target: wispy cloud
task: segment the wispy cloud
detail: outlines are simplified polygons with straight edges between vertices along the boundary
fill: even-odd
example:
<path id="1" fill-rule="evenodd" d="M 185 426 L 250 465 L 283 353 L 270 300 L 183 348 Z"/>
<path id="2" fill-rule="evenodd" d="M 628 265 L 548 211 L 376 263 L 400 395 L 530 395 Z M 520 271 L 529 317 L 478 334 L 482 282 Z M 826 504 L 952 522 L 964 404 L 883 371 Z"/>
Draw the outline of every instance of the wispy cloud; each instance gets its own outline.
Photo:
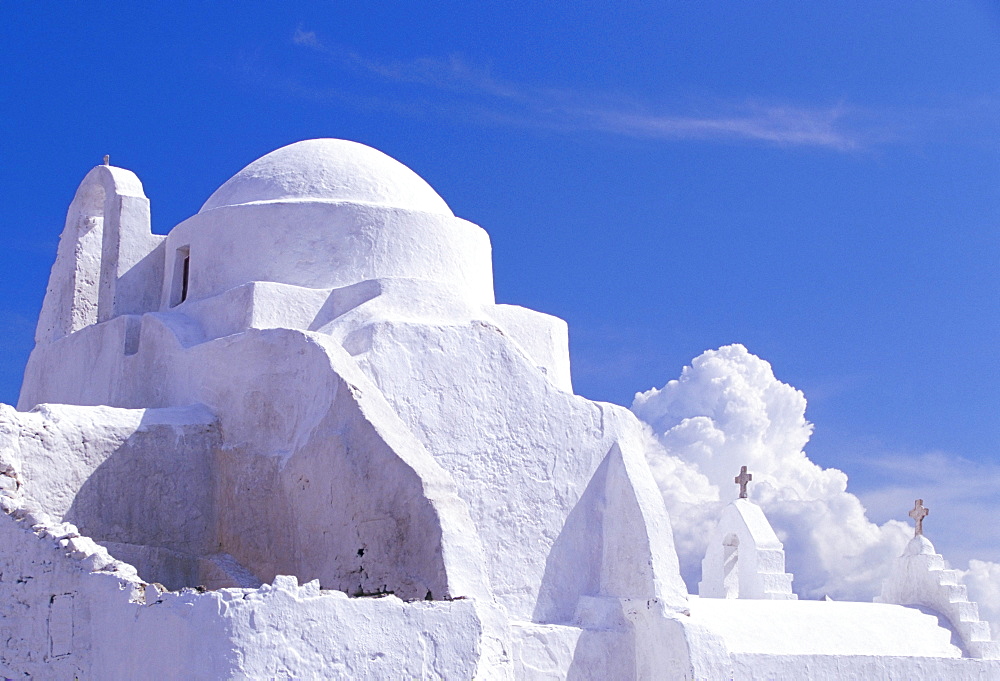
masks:
<path id="1" fill-rule="evenodd" d="M 306 31 L 299 27 L 296 30 L 292 38 L 293 43 L 304 46 L 318 48 L 322 46 L 315 31 Z"/>
<path id="2" fill-rule="evenodd" d="M 594 131 L 645 139 L 747 141 L 790 147 L 816 147 L 843 151 L 860 150 L 884 136 L 864 121 L 864 111 L 839 103 L 823 107 L 802 107 L 754 102 L 717 103 L 709 113 L 690 114 L 673 111 L 659 111 L 647 103 L 617 94 L 537 87 L 496 78 L 488 68 L 472 65 L 457 54 L 444 58 L 426 57 L 409 60 L 380 60 L 365 56 L 347 48 L 324 42 L 316 32 L 298 28 L 292 36 L 293 44 L 322 56 L 332 66 L 387 83 L 422 87 L 424 99 L 409 92 L 387 99 L 384 105 L 398 108 L 400 98 L 420 101 L 422 108 L 479 119 L 486 122 L 567 131 Z M 314 96 L 344 100 L 346 95 L 334 88 L 308 88 Z M 452 94 L 453 98 L 440 102 L 440 94 Z M 425 98 L 437 95 L 434 101 Z"/>
<path id="3" fill-rule="evenodd" d="M 869 457 L 863 462 L 856 462 L 858 468 L 866 469 L 862 477 L 870 481 L 864 488 L 856 492 L 874 518 L 905 518 L 909 507 L 901 507 L 921 497 L 932 512 L 926 524 L 928 535 L 946 557 L 959 566 L 972 557 L 1000 561 L 1000 528 L 990 520 L 1000 514 L 1000 498 L 996 491 L 1000 486 L 1000 465 L 990 462 L 973 461 L 944 452 L 930 452 L 914 455 L 895 454 Z M 976 527 L 975 533 L 954 532 L 958 528 Z M 873 481 L 892 480 L 892 484 L 884 485 Z"/>
<path id="4" fill-rule="evenodd" d="M 816 146 L 847 150 L 859 148 L 863 143 L 859 133 L 844 128 L 848 112 L 843 106 L 815 109 L 806 109 L 783 106 L 743 105 L 744 111 L 732 114 L 720 114 L 710 117 L 697 117 L 662 115 L 643 115 L 617 111 L 599 111 L 591 113 L 605 130 L 630 135 L 664 139 L 703 139 L 722 138 L 756 140 L 789 146 Z"/>
<path id="5" fill-rule="evenodd" d="M 471 66 L 458 55 L 452 55 L 445 59 L 430 57 L 422 57 L 408 61 L 398 60 L 380 60 L 367 57 L 347 48 L 321 42 L 316 33 L 299 29 L 293 34 L 292 43 L 310 49 L 323 55 L 338 66 L 362 71 L 389 82 L 424 85 L 441 90 L 466 93 L 473 93 L 508 99 L 520 99 L 523 95 L 520 87 L 494 79 L 487 70 Z"/>

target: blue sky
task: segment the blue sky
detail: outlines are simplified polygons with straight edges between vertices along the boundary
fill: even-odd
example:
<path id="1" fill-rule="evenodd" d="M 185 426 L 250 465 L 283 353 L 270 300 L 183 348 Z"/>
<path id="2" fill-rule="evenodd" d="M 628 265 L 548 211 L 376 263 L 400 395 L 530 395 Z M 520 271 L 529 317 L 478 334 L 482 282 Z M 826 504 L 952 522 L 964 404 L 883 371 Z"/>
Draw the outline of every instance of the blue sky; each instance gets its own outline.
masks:
<path id="1" fill-rule="evenodd" d="M 848 471 L 853 489 L 868 493 L 874 520 L 904 516 L 914 490 L 928 500 L 959 495 L 969 481 L 1000 480 L 1000 278 L 1000 4 L 995 2 L 529 3 L 182 2 L 144 3 L 0 3 L 0 120 L 2 143 L 0 243 L 6 250 L 0 286 L 0 401 L 14 402 L 66 208 L 82 176 L 105 155 L 139 174 L 152 201 L 154 229 L 162 233 L 196 211 L 214 189 L 247 163 L 279 146 L 308 137 L 342 137 L 373 145 L 409 165 L 433 185 L 458 215 L 484 226 L 493 240 L 498 300 L 550 312 L 570 322 L 575 387 L 582 395 L 628 405 L 635 392 L 662 385 L 703 350 L 738 341 L 773 364 L 777 377 L 805 391 L 816 432 L 807 451 L 815 462 Z M 957 528 L 987 507 L 973 505 L 949 520 Z"/>

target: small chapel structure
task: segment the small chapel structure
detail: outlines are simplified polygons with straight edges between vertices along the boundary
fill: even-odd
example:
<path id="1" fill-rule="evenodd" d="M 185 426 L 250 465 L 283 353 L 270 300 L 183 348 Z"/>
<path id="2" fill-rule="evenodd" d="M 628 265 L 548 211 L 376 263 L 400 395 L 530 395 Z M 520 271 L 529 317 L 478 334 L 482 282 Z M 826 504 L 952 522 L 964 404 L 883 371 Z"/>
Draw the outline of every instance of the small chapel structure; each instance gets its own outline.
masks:
<path id="1" fill-rule="evenodd" d="M 890 576 L 883 585 L 881 594 L 875 598 L 875 602 L 905 605 L 936 614 L 943 625 L 953 630 L 958 643 L 973 657 L 991 659 L 1000 658 L 1000 642 L 992 640 L 989 624 L 979 619 L 978 604 L 969 601 L 966 586 L 959 583 L 959 571 L 948 568 L 943 556 L 935 552 L 933 545 L 923 534 L 923 520 L 930 514 L 922 499 L 917 499 L 908 515 L 915 521 L 914 536 L 906 546 L 902 555 L 897 558 Z"/>
<path id="2" fill-rule="evenodd" d="M 456 216 L 443 198 L 411 169 L 375 149 L 348 140 L 320 139 L 294 143 L 255 160 L 219 186 L 197 213 L 161 235 L 150 232 L 150 203 L 136 174 L 106 162 L 87 172 L 68 209 L 17 406 L 0 405 L 0 677 L 101 679 L 344 678 L 358 679 L 685 679 L 1000 678 L 996 646 L 931 545 L 920 535 L 911 542 L 877 604 L 796 600 L 780 542 L 758 506 L 743 494 L 724 509 L 705 559 L 700 595 L 690 594 L 681 577 L 669 516 L 647 463 L 645 426 L 625 407 L 589 400 L 573 392 L 565 321 L 494 299 L 491 246 L 486 230 Z"/>
<path id="3" fill-rule="evenodd" d="M 740 486 L 739 497 L 724 508 L 719 522 L 709 537 L 707 551 L 702 564 L 702 579 L 699 584 L 699 596 L 711 598 L 746 598 L 792 600 L 798 598 L 792 591 L 792 575 L 785 572 L 785 557 L 783 547 L 761 508 L 748 500 L 747 487 L 753 476 L 747 472 L 747 466 L 742 466 L 741 472 L 733 481 Z"/>

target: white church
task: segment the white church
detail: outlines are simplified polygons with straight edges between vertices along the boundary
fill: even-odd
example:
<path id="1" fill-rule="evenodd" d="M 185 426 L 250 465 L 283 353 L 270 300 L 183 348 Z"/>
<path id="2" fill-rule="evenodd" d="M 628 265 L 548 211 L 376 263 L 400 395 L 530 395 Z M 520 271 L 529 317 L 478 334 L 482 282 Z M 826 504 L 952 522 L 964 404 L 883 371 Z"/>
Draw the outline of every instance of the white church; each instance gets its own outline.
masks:
<path id="1" fill-rule="evenodd" d="M 149 202 L 133 172 L 104 164 L 88 172 L 69 207 L 17 406 L 0 405 L 0 677 L 51 679 L 778 679 L 1000 679 L 1000 649 L 955 576 L 922 533 L 923 505 L 914 506 L 915 533 L 875 603 L 797 600 L 781 543 L 761 509 L 745 496 L 753 471 L 740 470 L 704 556 L 699 594 L 690 594 L 680 574 L 669 517 L 646 460 L 643 424 L 629 409 L 576 396 L 571 386 L 567 324 L 558 318 L 494 300 L 490 240 L 484 229 L 454 216 L 445 201 L 411 169 L 362 143 L 325 139 L 293 143 L 251 163 L 216 190 L 198 212 L 161 237 L 150 232 Z"/>

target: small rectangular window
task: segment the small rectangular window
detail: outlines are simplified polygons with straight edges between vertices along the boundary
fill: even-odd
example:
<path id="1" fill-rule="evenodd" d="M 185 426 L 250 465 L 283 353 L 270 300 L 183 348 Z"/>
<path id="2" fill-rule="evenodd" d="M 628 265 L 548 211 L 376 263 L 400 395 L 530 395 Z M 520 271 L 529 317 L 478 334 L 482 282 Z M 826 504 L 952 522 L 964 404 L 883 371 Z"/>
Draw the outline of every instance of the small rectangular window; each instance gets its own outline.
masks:
<path id="1" fill-rule="evenodd" d="M 188 295 L 188 291 L 190 268 L 190 255 L 186 255 L 183 260 L 182 287 L 181 292 L 180 303 L 186 300 Z"/>
<path id="2" fill-rule="evenodd" d="M 171 289 L 170 307 L 173 307 L 185 301 L 189 297 L 190 281 L 190 246 L 184 246 L 176 250 L 174 259 L 173 274 Z"/>

